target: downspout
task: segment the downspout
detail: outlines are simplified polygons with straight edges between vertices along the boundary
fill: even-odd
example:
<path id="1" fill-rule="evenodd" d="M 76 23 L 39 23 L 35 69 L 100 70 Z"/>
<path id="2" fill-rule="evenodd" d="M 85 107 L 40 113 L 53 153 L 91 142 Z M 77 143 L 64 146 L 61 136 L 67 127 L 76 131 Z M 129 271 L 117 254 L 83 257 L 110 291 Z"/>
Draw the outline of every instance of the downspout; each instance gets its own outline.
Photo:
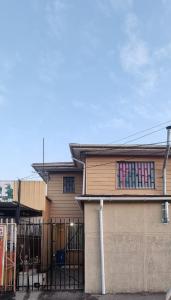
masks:
<path id="1" fill-rule="evenodd" d="M 167 143 L 165 155 L 163 165 L 163 194 L 164 196 L 167 195 L 167 182 L 166 169 L 169 155 L 170 147 L 170 142 L 171 130 L 171 126 L 167 126 L 169 127 L 166 127 L 167 131 Z M 168 207 L 169 205 L 168 201 L 165 201 L 164 204 L 164 209 L 165 213 L 164 216 L 163 221 L 166 225 L 169 221 L 169 209 Z"/>
<path id="2" fill-rule="evenodd" d="M 100 231 L 100 253 L 101 269 L 101 291 L 103 295 L 106 293 L 105 288 L 105 277 L 104 260 L 104 243 L 103 226 L 103 201 L 101 198 L 100 203 L 99 215 Z"/>
<path id="3" fill-rule="evenodd" d="M 85 195 L 86 194 L 85 187 L 85 179 L 86 181 L 85 174 L 86 174 L 85 171 L 85 163 L 84 162 L 73 157 L 72 158 L 73 160 L 77 162 L 82 164 L 83 166 L 83 181 L 82 190 L 82 194 Z"/>
<path id="4" fill-rule="evenodd" d="M 170 148 L 170 140 L 171 126 L 167 126 L 169 127 L 166 127 L 167 131 L 167 145 L 165 155 L 163 166 L 163 195 L 166 195 L 167 193 L 166 175 L 166 168 L 169 154 Z"/>

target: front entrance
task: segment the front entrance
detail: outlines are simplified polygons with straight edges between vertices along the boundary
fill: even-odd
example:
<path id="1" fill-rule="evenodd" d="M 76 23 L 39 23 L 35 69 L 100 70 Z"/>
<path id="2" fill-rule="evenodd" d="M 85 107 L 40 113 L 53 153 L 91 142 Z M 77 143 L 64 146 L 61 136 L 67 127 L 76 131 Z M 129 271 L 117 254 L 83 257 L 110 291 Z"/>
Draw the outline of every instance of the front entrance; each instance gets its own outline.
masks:
<path id="1" fill-rule="evenodd" d="M 57 220 L 46 223 L 39 222 L 35 223 L 23 223 L 18 225 L 17 248 L 17 290 L 76 290 L 84 288 L 84 227 L 82 221 L 78 219 L 67 219 L 62 218 Z"/>

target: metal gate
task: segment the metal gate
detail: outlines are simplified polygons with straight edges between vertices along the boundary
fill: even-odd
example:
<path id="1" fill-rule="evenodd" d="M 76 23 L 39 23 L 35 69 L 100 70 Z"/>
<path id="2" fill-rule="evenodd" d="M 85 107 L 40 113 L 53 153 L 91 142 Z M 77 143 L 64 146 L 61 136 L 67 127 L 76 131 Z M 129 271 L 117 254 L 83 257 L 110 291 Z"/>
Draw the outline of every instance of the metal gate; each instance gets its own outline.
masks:
<path id="1" fill-rule="evenodd" d="M 67 290 L 71 289 L 75 290 L 84 288 L 84 229 L 83 222 L 78 219 L 57 219 L 57 220 L 46 223 L 40 221 L 36 223 L 26 222 L 18 225 L 17 248 L 17 290 Z"/>

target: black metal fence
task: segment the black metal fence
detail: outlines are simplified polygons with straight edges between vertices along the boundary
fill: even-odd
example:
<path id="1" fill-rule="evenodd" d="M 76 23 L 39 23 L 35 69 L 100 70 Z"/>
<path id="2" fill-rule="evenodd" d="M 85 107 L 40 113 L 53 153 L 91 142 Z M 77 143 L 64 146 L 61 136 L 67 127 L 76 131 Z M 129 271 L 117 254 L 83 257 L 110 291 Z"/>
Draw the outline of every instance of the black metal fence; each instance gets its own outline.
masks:
<path id="1" fill-rule="evenodd" d="M 39 220 L 37 223 L 25 222 L 18 225 L 17 248 L 17 290 L 55 290 L 84 289 L 84 226 L 82 221 L 78 219 L 64 219 L 60 219 L 52 220 L 47 223 L 43 223 Z"/>

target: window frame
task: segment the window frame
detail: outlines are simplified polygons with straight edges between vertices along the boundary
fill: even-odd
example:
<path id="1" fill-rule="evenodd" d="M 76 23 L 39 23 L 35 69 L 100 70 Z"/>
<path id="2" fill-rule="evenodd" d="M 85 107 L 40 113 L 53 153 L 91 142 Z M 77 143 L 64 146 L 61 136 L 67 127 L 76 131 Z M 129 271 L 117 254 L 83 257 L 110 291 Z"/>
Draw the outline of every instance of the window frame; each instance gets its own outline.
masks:
<path id="1" fill-rule="evenodd" d="M 63 193 L 66 194 L 71 194 L 75 193 L 75 176 L 63 176 Z M 74 179 L 73 182 L 73 190 L 71 191 L 67 191 L 67 187 L 65 190 L 65 183 L 66 185 L 65 180 L 67 178 L 73 178 Z"/>
<path id="2" fill-rule="evenodd" d="M 137 160 L 133 161 L 123 160 L 119 160 L 121 161 L 116 161 L 116 167 L 117 165 L 116 172 L 116 188 L 119 190 L 152 190 L 156 189 L 155 166 L 155 161 L 147 161 Z M 140 163 L 144 165 L 147 164 L 152 164 L 153 166 L 154 167 L 150 166 L 150 175 L 148 174 L 147 176 L 151 176 L 151 175 L 153 171 L 153 178 L 151 178 L 149 183 L 146 183 L 151 186 L 143 186 L 143 183 L 142 176 L 145 176 L 145 175 L 141 173 L 141 186 L 138 186 L 136 181 L 134 181 L 135 182 L 135 186 L 132 185 L 128 186 L 127 187 L 125 183 L 125 187 L 120 185 L 119 187 L 119 164 L 121 163 L 136 164 Z M 137 175 L 134 175 L 134 179 L 137 176 Z M 148 170 L 148 165 L 147 168 Z M 126 184 L 126 179 L 125 182 Z M 136 174 L 136 170 L 135 173 Z M 133 184 L 133 180 L 132 182 Z M 139 182 L 138 184 L 140 184 Z"/>

